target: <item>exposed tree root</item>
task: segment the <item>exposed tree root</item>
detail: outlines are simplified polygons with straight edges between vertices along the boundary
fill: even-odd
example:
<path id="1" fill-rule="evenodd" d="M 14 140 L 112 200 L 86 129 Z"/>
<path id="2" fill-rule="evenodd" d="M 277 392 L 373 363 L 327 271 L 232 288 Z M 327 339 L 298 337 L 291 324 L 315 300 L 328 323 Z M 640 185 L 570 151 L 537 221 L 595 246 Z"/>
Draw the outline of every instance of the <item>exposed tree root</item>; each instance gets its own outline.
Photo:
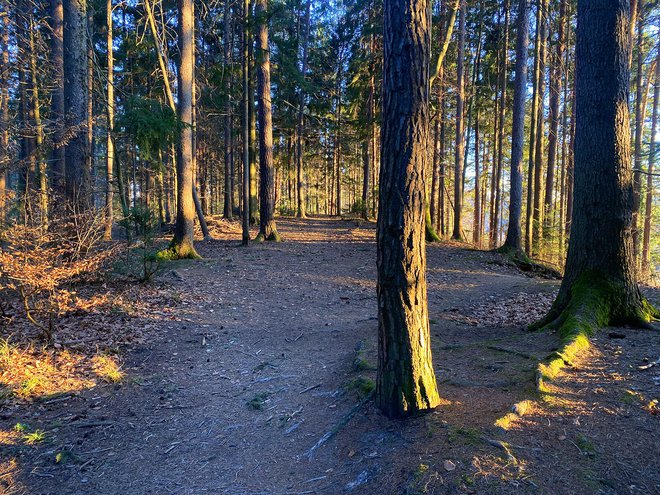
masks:
<path id="1" fill-rule="evenodd" d="M 660 312 L 647 301 L 640 297 L 638 303 L 630 302 L 622 285 L 607 279 L 596 273 L 583 273 L 572 285 L 569 296 L 562 298 L 561 293 L 548 315 L 542 320 L 531 326 L 530 330 L 548 329 L 555 330 L 561 339 L 561 346 L 543 362 L 538 364 L 536 378 L 536 385 L 539 392 L 544 393 L 549 392 L 547 384 L 557 377 L 565 366 L 571 366 L 578 356 L 591 346 L 589 338 L 600 328 L 610 325 L 631 325 L 644 328 L 650 328 L 650 322 L 658 318 Z"/>
<path id="2" fill-rule="evenodd" d="M 328 431 L 317 441 L 315 445 L 310 448 L 304 455 L 309 461 L 313 458 L 315 451 L 326 443 L 347 425 L 352 418 L 366 403 L 372 400 L 375 394 L 375 390 L 373 390 L 359 402 Z"/>
<path id="3" fill-rule="evenodd" d="M 515 249 L 506 245 L 504 245 L 494 251 L 498 253 L 502 254 L 519 269 L 524 272 L 533 274 L 544 278 L 555 279 L 561 279 L 562 275 L 558 270 L 542 263 L 535 261 L 528 257 L 524 251 Z"/>

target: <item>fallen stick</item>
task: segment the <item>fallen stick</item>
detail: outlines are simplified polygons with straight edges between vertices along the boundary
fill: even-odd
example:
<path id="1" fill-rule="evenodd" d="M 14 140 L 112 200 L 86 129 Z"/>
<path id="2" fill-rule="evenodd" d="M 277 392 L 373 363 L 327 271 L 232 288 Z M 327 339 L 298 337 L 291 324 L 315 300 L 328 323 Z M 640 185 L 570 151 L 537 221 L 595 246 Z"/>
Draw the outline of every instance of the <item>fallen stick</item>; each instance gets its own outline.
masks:
<path id="1" fill-rule="evenodd" d="M 306 388 L 300 392 L 299 391 L 299 395 L 303 394 L 310 391 L 320 387 L 321 385 L 321 383 L 314 385 Z"/>

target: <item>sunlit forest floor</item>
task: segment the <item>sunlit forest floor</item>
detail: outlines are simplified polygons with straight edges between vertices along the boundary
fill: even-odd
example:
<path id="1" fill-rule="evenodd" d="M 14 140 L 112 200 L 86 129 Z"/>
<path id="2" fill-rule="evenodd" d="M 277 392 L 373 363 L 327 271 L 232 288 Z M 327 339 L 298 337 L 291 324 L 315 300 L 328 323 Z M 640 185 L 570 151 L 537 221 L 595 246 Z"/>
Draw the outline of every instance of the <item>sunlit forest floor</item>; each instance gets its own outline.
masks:
<path id="1" fill-rule="evenodd" d="M 542 398 L 535 393 L 534 374 L 537 363 L 557 347 L 556 335 L 527 332 L 524 327 L 547 311 L 559 281 L 527 277 L 495 254 L 470 250 L 458 244 L 435 244 L 428 247 L 428 276 L 434 359 L 443 405 L 433 413 L 403 421 L 387 420 L 367 401 L 375 379 L 377 330 L 375 224 L 323 219 L 300 221 L 280 219 L 278 227 L 287 242 L 239 247 L 238 226 L 220 221 L 211 223 L 217 240 L 198 242 L 203 261 L 168 263 L 155 282 L 122 297 L 147 302 L 127 320 L 108 310 L 87 318 L 107 320 L 109 340 L 124 328 L 136 336 L 123 350 L 120 366 L 92 349 L 104 332 L 94 333 L 78 351 L 70 350 L 97 377 L 73 383 L 56 395 L 46 389 L 31 400 L 5 401 L 0 416 L 0 494 L 340 494 L 522 494 L 660 494 L 660 456 L 658 399 L 660 368 L 657 330 L 605 329 L 596 336 L 593 348 L 554 384 L 553 393 Z M 658 292 L 647 288 L 647 295 L 658 303 Z M 519 415 L 507 415 L 517 403 Z"/>

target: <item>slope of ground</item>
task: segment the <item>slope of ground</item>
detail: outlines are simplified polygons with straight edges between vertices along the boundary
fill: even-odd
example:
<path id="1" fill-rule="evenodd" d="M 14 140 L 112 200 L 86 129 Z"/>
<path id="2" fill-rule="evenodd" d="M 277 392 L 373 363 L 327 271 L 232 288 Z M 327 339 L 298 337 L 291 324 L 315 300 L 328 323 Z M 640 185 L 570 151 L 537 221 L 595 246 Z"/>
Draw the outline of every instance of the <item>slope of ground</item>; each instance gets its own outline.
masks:
<path id="1" fill-rule="evenodd" d="M 144 318 L 143 325 L 159 329 L 148 342 L 127 353 L 123 367 L 128 377 L 119 385 L 90 388 L 54 400 L 38 401 L 1 414 L 0 454 L 4 471 L 0 475 L 0 493 L 15 494 L 325 494 L 509 493 L 588 494 L 660 493 L 657 399 L 659 378 L 657 331 L 618 329 L 601 331 L 590 354 L 556 382 L 556 393 L 542 400 L 534 394 L 534 366 L 557 345 L 553 334 L 526 332 L 523 326 L 547 311 L 558 282 L 529 278 L 503 263 L 501 257 L 448 244 L 430 245 L 428 251 L 429 299 L 436 371 L 444 404 L 433 413 L 403 421 L 388 421 L 366 400 L 375 376 L 377 326 L 374 224 L 320 219 L 304 221 L 279 220 L 286 243 L 239 247 L 236 227 L 219 221 L 213 226 L 217 240 L 198 243 L 204 261 L 168 264 L 160 279 L 179 295 L 177 305 Z M 531 398 L 525 415 L 512 421 L 501 421 L 515 403 Z M 17 422 L 45 434 L 32 445 L 14 428 Z"/>

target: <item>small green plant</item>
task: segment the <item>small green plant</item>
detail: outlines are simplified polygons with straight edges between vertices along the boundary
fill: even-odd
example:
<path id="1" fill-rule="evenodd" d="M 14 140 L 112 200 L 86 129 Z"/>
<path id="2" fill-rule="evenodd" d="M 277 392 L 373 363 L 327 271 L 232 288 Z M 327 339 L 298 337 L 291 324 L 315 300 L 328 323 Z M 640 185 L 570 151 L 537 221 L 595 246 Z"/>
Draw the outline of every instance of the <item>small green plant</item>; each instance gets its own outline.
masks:
<path id="1" fill-rule="evenodd" d="M 27 445 L 33 445 L 41 442 L 45 440 L 47 434 L 43 431 L 38 429 L 33 432 L 27 433 L 23 435 L 23 439 Z"/>
<path id="2" fill-rule="evenodd" d="M 167 250 L 158 252 L 154 247 L 156 236 L 159 231 L 160 222 L 153 210 L 143 205 L 136 205 L 130 209 L 127 215 L 118 222 L 125 229 L 127 244 L 125 263 L 128 273 L 135 274 L 143 282 L 151 281 L 161 269 L 162 262 L 167 260 Z"/>
<path id="3" fill-rule="evenodd" d="M 14 431 L 19 433 L 23 433 L 29 430 L 29 427 L 25 424 L 19 422 L 13 427 Z"/>
<path id="4" fill-rule="evenodd" d="M 247 402 L 247 406 L 251 409 L 260 411 L 263 410 L 268 399 L 271 394 L 268 392 L 261 392 L 263 393 L 256 394 L 251 400 Z"/>

